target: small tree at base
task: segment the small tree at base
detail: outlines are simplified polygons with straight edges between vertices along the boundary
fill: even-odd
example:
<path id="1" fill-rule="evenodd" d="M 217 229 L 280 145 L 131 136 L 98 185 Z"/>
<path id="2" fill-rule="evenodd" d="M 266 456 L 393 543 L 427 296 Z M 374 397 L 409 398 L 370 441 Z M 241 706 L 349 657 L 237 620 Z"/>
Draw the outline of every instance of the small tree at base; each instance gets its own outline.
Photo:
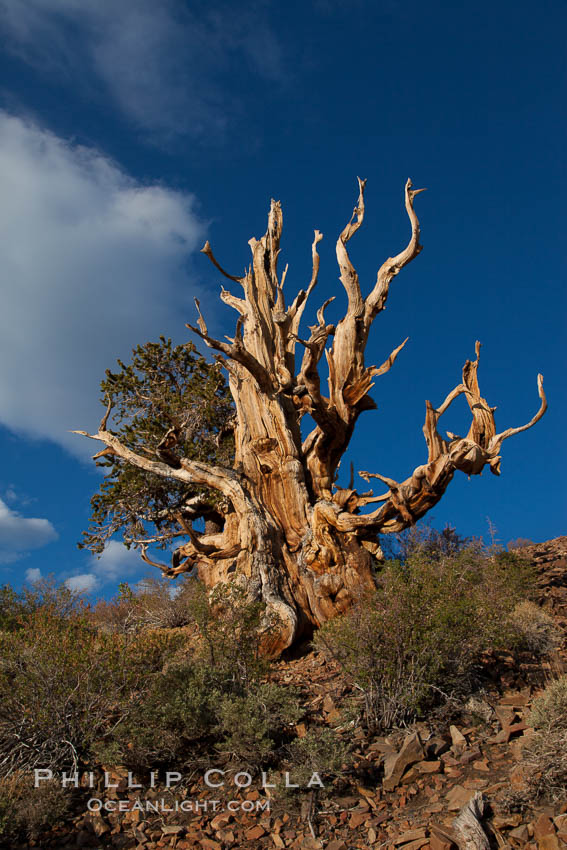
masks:
<path id="1" fill-rule="evenodd" d="M 202 250 L 222 274 L 242 289 L 238 295 L 222 288 L 221 299 L 238 313 L 235 336 L 227 342 L 211 338 L 197 301 L 198 326 L 187 326 L 217 353 L 216 360 L 226 369 L 236 409 L 234 429 L 235 451 L 233 467 L 208 463 L 185 456 L 177 428 L 169 428 L 152 454 L 135 450 L 107 427 L 113 399 L 97 433 L 77 432 L 104 443 L 104 452 L 118 461 L 191 488 L 200 487 L 216 491 L 222 505 L 222 531 L 212 534 L 198 534 L 179 512 L 174 518 L 186 539 L 164 571 L 170 577 L 197 564 L 200 577 L 210 587 L 233 580 L 242 584 L 250 596 L 266 603 L 266 619 L 275 618 L 279 628 L 269 630 L 265 650 L 275 655 L 347 608 L 374 580 L 375 556 L 379 553 L 378 534 L 397 532 L 415 523 L 441 499 L 456 470 L 478 475 L 487 464 L 494 474 L 500 473 L 500 449 L 505 439 L 536 424 L 547 408 L 541 376 L 537 376 L 541 408 L 528 424 L 497 433 L 493 409 L 481 396 L 477 377 L 480 343 L 476 344 L 476 359 L 465 363 L 461 381 L 437 408 L 427 401 L 424 429 L 428 458 L 401 483 L 376 472 L 360 472 L 362 478 L 382 481 L 387 491 L 379 495 L 334 486 L 338 465 L 347 448 L 360 413 L 377 407 L 369 394 L 375 379 L 388 372 L 405 343 L 401 343 L 380 366 L 366 365 L 364 355 L 372 323 L 385 306 L 393 278 L 421 252 L 419 222 L 413 206 L 417 191 L 406 181 L 405 204 L 411 227 L 409 244 L 381 265 L 372 291 L 364 297 L 346 246 L 363 222 L 365 181 L 359 179 L 359 196 L 352 217 L 339 236 L 336 247 L 340 278 L 348 299 L 347 311 L 336 326 L 325 322 L 326 300 L 317 313 L 317 322 L 307 339 L 300 337 L 300 322 L 308 298 L 317 284 L 319 265 L 317 246 L 323 235 L 315 230 L 310 284 L 287 305 L 283 289 L 287 269 L 277 273 L 283 220 L 280 202 L 272 201 L 265 236 L 250 240 L 252 263 L 242 276 L 229 275 L 218 263 L 208 242 Z M 440 418 L 459 395 L 465 395 L 473 418 L 467 435 L 441 437 L 436 427 Z M 318 367 L 324 353 L 328 366 L 328 395 L 323 394 Z M 316 426 L 303 440 L 299 422 L 309 412 Z M 296 358 L 296 349 L 304 351 L 300 363 Z"/>

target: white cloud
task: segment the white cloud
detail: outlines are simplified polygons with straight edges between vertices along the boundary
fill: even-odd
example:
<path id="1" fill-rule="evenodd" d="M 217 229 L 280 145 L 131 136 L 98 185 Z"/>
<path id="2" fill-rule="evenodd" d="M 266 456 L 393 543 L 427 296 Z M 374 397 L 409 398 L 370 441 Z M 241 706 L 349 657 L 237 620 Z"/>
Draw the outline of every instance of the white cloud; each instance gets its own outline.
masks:
<path id="1" fill-rule="evenodd" d="M 100 557 L 93 556 L 90 565 L 90 569 L 94 573 L 104 582 L 124 579 L 124 577 L 140 571 L 142 564 L 139 554 L 134 549 L 129 550 L 120 542 L 116 540 L 111 540 L 107 545 Z"/>
<path id="2" fill-rule="evenodd" d="M 30 568 L 26 570 L 25 577 L 26 582 L 33 584 L 39 582 L 42 578 L 42 574 L 40 568 Z"/>
<path id="3" fill-rule="evenodd" d="M 65 581 L 65 586 L 71 590 L 81 593 L 90 593 L 98 586 L 99 582 L 97 576 L 91 573 L 86 573 L 73 576 L 69 578 Z"/>
<path id="4" fill-rule="evenodd" d="M 51 523 L 45 518 L 28 518 L 9 508 L 4 501 L 0 498 L 0 563 L 10 563 L 24 556 L 30 550 L 40 548 L 57 539 L 58 535 Z"/>
<path id="5" fill-rule="evenodd" d="M 193 310 L 186 301 L 195 291 L 188 280 L 186 265 L 188 257 L 204 240 L 204 230 L 195 213 L 194 197 L 155 185 L 145 186 L 131 179 L 112 162 L 94 150 L 73 146 L 36 126 L 0 111 L 0 232 L 4 289 L 0 319 L 0 422 L 16 432 L 56 441 L 82 457 L 92 453 L 93 444 L 67 432 L 74 428 L 94 429 L 100 419 L 99 384 L 106 368 L 113 368 L 117 357 L 128 358 L 133 345 L 164 335 L 180 335 Z"/>
<path id="6" fill-rule="evenodd" d="M 0 0 L 4 28 L 8 36 L 7 47 L 45 72 L 57 71 L 61 79 L 84 82 L 91 73 L 100 86 L 101 81 L 122 111 L 140 127 L 166 135 L 185 133 L 196 135 L 222 130 L 230 113 L 238 110 L 237 93 L 229 89 L 234 72 L 280 81 L 284 78 L 282 50 L 268 17 L 269 4 L 260 1 L 250 6 L 231 0 L 219 0 L 196 7 L 179 0 L 140 0 L 116 3 L 112 0 Z M 96 86 L 91 84 L 90 97 L 95 96 Z"/>

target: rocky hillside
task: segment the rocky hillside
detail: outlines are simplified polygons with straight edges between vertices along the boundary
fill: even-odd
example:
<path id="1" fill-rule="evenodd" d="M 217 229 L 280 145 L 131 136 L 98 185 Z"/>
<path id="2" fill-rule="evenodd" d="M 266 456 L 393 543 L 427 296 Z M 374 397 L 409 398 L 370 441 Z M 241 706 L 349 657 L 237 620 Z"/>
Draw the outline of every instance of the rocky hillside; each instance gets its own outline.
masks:
<path id="1" fill-rule="evenodd" d="M 345 741 L 354 745 L 356 758 L 353 767 L 329 788 L 315 788 L 304 796 L 300 811 L 271 801 L 271 790 L 257 787 L 216 789 L 206 788 L 202 773 L 191 778 L 175 794 L 194 801 L 194 812 L 147 814 L 135 806 L 141 792 L 127 790 L 125 775 L 114 776 L 119 787 L 112 791 L 92 791 L 91 796 L 124 801 L 124 810 L 86 814 L 84 798 L 77 802 L 82 809 L 73 822 L 42 838 L 35 847 L 119 847 L 152 850 L 159 848 L 222 850 L 230 848 L 288 848 L 296 850 L 351 850 L 377 847 L 383 850 L 444 850 L 487 847 L 553 850 L 567 846 L 567 793 L 551 805 L 536 804 L 524 795 L 527 776 L 522 753 L 533 732 L 528 723 L 531 703 L 551 678 L 567 670 L 567 536 L 521 549 L 537 568 L 538 604 L 552 615 L 556 626 L 557 648 L 550 660 L 536 665 L 532 657 L 505 654 L 486 656 L 484 686 L 464 705 L 450 705 L 433 717 L 389 736 L 369 738 L 345 723 L 341 733 Z M 310 725 L 341 723 L 338 706 L 350 689 L 336 665 L 314 651 L 298 659 L 279 663 L 273 676 L 280 682 L 295 686 L 303 692 L 306 716 L 296 730 L 299 736 L 305 735 Z M 483 829 L 469 844 L 455 819 L 467 804 L 474 807 Z M 223 797 L 246 804 L 235 811 L 224 810 Z M 144 789 L 143 798 L 156 800 L 164 794 Z M 212 800 L 222 801 L 213 809 Z"/>

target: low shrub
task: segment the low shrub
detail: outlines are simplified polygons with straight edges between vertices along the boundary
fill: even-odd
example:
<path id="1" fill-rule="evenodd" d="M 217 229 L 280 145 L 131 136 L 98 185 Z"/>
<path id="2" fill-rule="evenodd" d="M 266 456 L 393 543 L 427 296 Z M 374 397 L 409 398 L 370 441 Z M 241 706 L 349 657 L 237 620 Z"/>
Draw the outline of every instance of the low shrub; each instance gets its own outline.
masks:
<path id="1" fill-rule="evenodd" d="M 308 730 L 304 736 L 295 738 L 288 746 L 289 760 L 295 783 L 303 787 L 307 785 L 313 773 L 317 773 L 323 782 L 340 773 L 349 756 L 348 751 L 348 746 L 332 728 L 324 727 L 315 727 Z"/>
<path id="2" fill-rule="evenodd" d="M 415 555 L 424 555 L 433 560 L 438 560 L 444 557 L 455 555 L 467 548 L 478 544 L 470 538 L 459 535 L 454 527 L 448 524 L 441 530 L 435 528 L 425 521 L 409 527 L 401 532 L 382 536 L 381 547 L 386 560 L 400 560 L 403 564 L 411 557 Z"/>
<path id="3" fill-rule="evenodd" d="M 567 676 L 563 676 L 548 685 L 541 695 L 534 700 L 529 720 L 535 731 L 523 748 L 523 756 L 530 795 L 536 800 L 544 798 L 554 800 L 564 797 L 567 790 Z"/>
<path id="4" fill-rule="evenodd" d="M 274 751 L 275 747 L 280 743 L 288 728 L 299 720 L 303 711 L 294 692 L 272 683 L 260 683 L 246 694 L 238 696 L 231 694 L 222 696 L 216 708 L 216 731 L 220 738 L 216 745 L 216 749 L 237 759 L 253 765 L 264 763 Z"/>
<path id="5" fill-rule="evenodd" d="M 510 623 L 517 636 L 517 648 L 523 649 L 537 656 L 544 656 L 549 655 L 557 649 L 559 639 L 557 627 L 552 617 L 532 601 L 524 600 L 516 604 L 510 615 Z"/>
<path id="6" fill-rule="evenodd" d="M 80 594 L 57 582 L 53 575 L 23 587 L 21 591 L 17 591 L 9 585 L 3 585 L 0 589 L 0 631 L 11 632 L 19 630 L 25 623 L 28 616 L 41 609 L 48 609 L 54 614 L 63 618 L 74 614 L 83 609 L 83 602 Z"/>
<path id="7" fill-rule="evenodd" d="M 534 542 L 531 539 L 519 537 L 508 542 L 507 547 L 509 551 L 520 549 L 530 546 L 534 546 Z"/>
<path id="8" fill-rule="evenodd" d="M 364 598 L 347 614 L 325 625 L 315 636 L 316 645 L 339 661 L 364 698 L 363 719 L 370 731 L 386 730 L 418 716 L 433 703 L 451 694 L 463 695 L 470 690 L 475 678 L 475 665 L 483 649 L 508 647 L 514 640 L 514 628 L 510 622 L 510 614 L 521 597 L 527 594 L 532 584 L 532 572 L 528 564 L 507 553 L 486 554 L 475 545 L 449 556 L 431 556 L 419 549 L 404 562 L 390 561 L 379 575 L 379 586 L 376 592 Z"/>
<path id="9" fill-rule="evenodd" d="M 197 582 L 190 578 L 181 578 L 174 584 L 164 579 L 145 578 L 133 588 L 126 583 L 120 585 L 118 594 L 111 600 L 99 600 L 93 608 L 91 615 L 93 622 L 103 631 L 123 633 L 138 633 L 146 629 L 180 628 L 192 622 L 191 601 L 193 586 Z"/>
<path id="10" fill-rule="evenodd" d="M 143 701 L 138 703 L 97 752 L 103 760 L 113 758 L 138 770 L 169 761 L 187 765 L 210 755 L 211 750 L 217 750 L 226 757 L 257 764 L 269 759 L 290 724 L 296 722 L 300 713 L 299 703 L 293 692 L 264 680 L 270 666 L 260 651 L 263 604 L 248 601 L 243 590 L 236 585 L 218 586 L 210 596 L 201 584 L 193 582 L 187 590 L 186 605 L 199 636 L 185 656 L 171 663 L 161 675 L 154 677 Z"/>
<path id="11" fill-rule="evenodd" d="M 38 788 L 33 788 L 33 779 L 28 775 L 17 773 L 9 777 L 0 779 L 0 845 L 12 846 L 15 841 L 36 840 L 40 833 L 58 823 L 70 813 L 70 794 L 56 781 L 45 782 Z"/>
<path id="12" fill-rule="evenodd" d="M 13 771 L 43 767 L 55 769 L 74 769 L 89 758 L 94 741 L 107 735 L 112 727 L 124 721 L 136 703 L 148 689 L 152 678 L 176 652 L 180 643 L 179 636 L 148 634 L 133 640 L 127 636 L 102 634 L 92 627 L 85 612 L 62 617 L 49 606 L 43 606 L 25 616 L 20 629 L 0 634 L 0 775 L 7 775 Z"/>
<path id="13" fill-rule="evenodd" d="M 201 741 L 209 736 L 213 723 L 213 709 L 216 692 L 205 668 L 188 661 L 171 664 L 163 673 L 154 677 L 143 697 L 134 704 L 127 717 L 95 745 L 96 757 L 105 764 L 125 764 L 136 770 L 152 768 L 160 764 L 177 763 Z"/>
<path id="14" fill-rule="evenodd" d="M 563 676 L 549 684 L 542 694 L 534 700 L 529 718 L 530 724 L 537 730 L 547 734 L 555 730 L 567 733 L 567 676 Z"/>

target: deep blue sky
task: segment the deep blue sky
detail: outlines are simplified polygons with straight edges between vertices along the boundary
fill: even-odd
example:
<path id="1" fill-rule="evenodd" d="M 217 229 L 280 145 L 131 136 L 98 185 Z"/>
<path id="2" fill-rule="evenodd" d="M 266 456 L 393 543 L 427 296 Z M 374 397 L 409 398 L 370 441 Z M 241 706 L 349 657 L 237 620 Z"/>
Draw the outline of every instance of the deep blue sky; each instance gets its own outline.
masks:
<path id="1" fill-rule="evenodd" d="M 98 421 L 98 380 L 137 343 L 164 334 L 185 342 L 185 321 L 193 321 L 192 296 L 198 293 L 217 332 L 231 333 L 233 313 L 215 301 L 221 279 L 197 252 L 207 237 L 224 266 L 240 273 L 249 259 L 248 238 L 263 235 L 270 197 L 280 198 L 284 207 L 284 260 L 290 263 L 288 294 L 309 282 L 312 229 L 323 231 L 320 278 L 305 325 L 324 298 L 337 295 L 328 317 L 337 319 L 345 306 L 334 257 L 334 244 L 356 201 L 356 175 L 368 178 L 365 223 L 349 247 L 366 292 L 373 284 L 378 266 L 407 243 L 408 225 L 402 202 L 406 177 L 429 189 L 417 201 L 424 251 L 393 283 L 387 310 L 376 320 L 366 360 L 380 363 L 407 334 L 411 339 L 393 368 L 373 389 L 379 411 L 364 416 L 346 462 L 402 480 L 427 457 L 422 432 L 425 398 L 437 404 L 460 379 L 461 367 L 481 339 L 480 389 L 497 411 L 499 429 L 527 422 L 538 408 L 536 373 L 542 371 L 551 409 L 535 429 L 504 442 L 501 478 L 457 476 L 434 514 L 435 525 L 454 524 L 462 534 L 486 535 L 488 516 L 503 543 L 520 536 L 538 541 L 565 533 L 565 280 L 563 211 L 565 204 L 565 5 L 561 2 L 440 3 L 394 2 L 227 3 L 136 0 L 0 0 L 3 48 L 0 60 L 0 228 L 4 255 L 0 331 L 0 580 L 19 585 L 29 570 L 69 577 L 86 574 L 98 593 L 111 594 L 122 576 L 132 580 L 146 571 L 116 543 L 100 564 L 76 549 L 99 477 L 87 460 L 94 446 L 66 433 L 71 428 L 94 429 Z M 461 434 L 468 428 L 464 404 L 447 415 L 444 427 Z"/>

